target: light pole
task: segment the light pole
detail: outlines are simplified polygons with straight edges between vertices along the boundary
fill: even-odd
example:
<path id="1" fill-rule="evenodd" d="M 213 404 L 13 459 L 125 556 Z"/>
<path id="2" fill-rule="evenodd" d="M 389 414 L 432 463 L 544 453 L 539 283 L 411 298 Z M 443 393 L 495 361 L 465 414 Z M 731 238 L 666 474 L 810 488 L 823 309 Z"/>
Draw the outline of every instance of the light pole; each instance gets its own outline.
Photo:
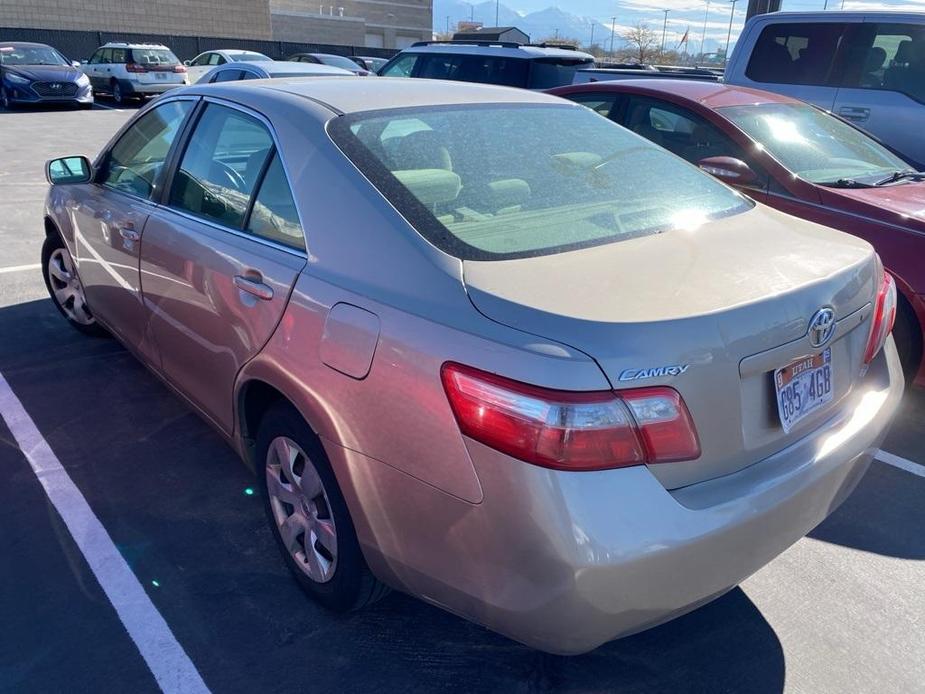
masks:
<path id="1" fill-rule="evenodd" d="M 734 18 L 735 6 L 738 0 L 731 0 L 731 9 L 729 27 L 727 35 L 727 40 L 724 52 L 724 63 L 723 61 L 724 68 L 728 60 L 728 54 L 731 37 L 732 26 Z"/>
<path id="2" fill-rule="evenodd" d="M 610 53 L 612 59 L 614 56 L 614 46 L 615 26 L 616 18 L 615 15 L 612 19 L 612 24 L 610 42 Z"/>
<path id="3" fill-rule="evenodd" d="M 671 11 L 668 9 L 663 9 L 664 14 L 663 33 L 661 47 L 662 58 L 663 60 L 665 50 L 665 46 L 667 27 L 667 23 L 668 13 Z"/>
<path id="4" fill-rule="evenodd" d="M 446 17 L 446 34 L 449 34 L 449 29 L 450 17 L 448 14 Z"/>
<path id="5" fill-rule="evenodd" d="M 593 47 L 594 45 L 594 30 L 595 24 L 592 20 L 591 27 L 590 42 L 590 46 L 588 47 Z"/>
<path id="6" fill-rule="evenodd" d="M 499 12 L 500 0 L 496 0 L 496 17 L 495 26 L 497 27 L 499 24 Z"/>
<path id="7" fill-rule="evenodd" d="M 710 6 L 710 0 L 707 0 L 706 7 L 703 29 L 700 51 L 700 59 L 702 60 L 703 55 L 704 51 L 705 38 L 707 27 L 709 10 Z"/>

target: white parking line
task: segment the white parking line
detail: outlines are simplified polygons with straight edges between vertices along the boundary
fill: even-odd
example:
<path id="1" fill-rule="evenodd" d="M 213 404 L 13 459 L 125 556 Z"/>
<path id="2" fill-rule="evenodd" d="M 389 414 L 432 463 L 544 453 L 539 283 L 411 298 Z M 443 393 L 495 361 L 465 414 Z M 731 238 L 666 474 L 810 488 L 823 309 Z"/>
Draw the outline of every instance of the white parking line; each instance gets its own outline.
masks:
<path id="1" fill-rule="evenodd" d="M 125 109 L 109 106 L 102 104 L 98 102 L 94 102 L 94 106 L 100 108 L 108 110 L 112 110 L 121 112 L 127 109 Z"/>
<path id="2" fill-rule="evenodd" d="M 56 509 L 163 692 L 170 693 L 205 693 L 209 691 L 196 668 L 175 638 L 165 620 L 157 610 L 112 540 L 33 422 L 4 377 L 0 373 L 0 413 L 49 498 Z"/>
<path id="3" fill-rule="evenodd" d="M 925 465 L 918 464 L 912 461 L 882 450 L 878 450 L 875 459 L 918 476 L 925 477 Z"/>
<path id="4" fill-rule="evenodd" d="M 29 264 L 27 265 L 11 266 L 3 268 L 0 268 L 0 274 L 10 273 L 23 271 L 36 270 L 41 268 L 41 264 Z"/>

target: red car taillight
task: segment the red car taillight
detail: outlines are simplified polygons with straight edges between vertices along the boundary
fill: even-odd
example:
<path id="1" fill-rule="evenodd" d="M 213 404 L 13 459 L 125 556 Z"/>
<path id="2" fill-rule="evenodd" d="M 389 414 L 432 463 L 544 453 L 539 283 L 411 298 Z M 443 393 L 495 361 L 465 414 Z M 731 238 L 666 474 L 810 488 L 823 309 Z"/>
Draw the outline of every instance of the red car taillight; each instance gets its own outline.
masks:
<path id="1" fill-rule="evenodd" d="M 871 328 L 864 359 L 864 364 L 869 364 L 877 355 L 883 347 L 895 323 L 897 306 L 897 293 L 895 282 L 889 273 L 884 272 L 883 277 L 877 295 L 871 323 Z"/>
<path id="2" fill-rule="evenodd" d="M 149 70 L 143 65 L 134 63 L 127 63 L 125 67 L 127 72 L 132 73 L 145 73 Z"/>
<path id="3" fill-rule="evenodd" d="M 700 447 L 693 421 L 679 393 L 671 388 L 657 387 L 621 391 L 573 392 L 548 389 L 525 384 L 455 363 L 446 363 L 440 370 L 444 388 L 461 431 L 466 435 L 504 453 L 536 465 L 563 470 L 597 470 L 696 459 L 700 454 Z"/>
<path id="4" fill-rule="evenodd" d="M 174 66 L 173 67 L 173 72 L 178 73 L 185 73 L 188 71 L 187 70 L 186 66 L 182 65 L 176 65 Z"/>

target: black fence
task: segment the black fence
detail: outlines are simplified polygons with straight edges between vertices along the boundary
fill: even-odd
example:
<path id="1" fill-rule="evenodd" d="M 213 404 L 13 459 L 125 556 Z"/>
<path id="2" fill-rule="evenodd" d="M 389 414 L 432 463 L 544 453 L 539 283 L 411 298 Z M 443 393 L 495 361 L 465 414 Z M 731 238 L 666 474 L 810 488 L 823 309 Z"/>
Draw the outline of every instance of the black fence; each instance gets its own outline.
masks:
<path id="1" fill-rule="evenodd" d="M 191 59 L 205 51 L 226 48 L 244 49 L 263 53 L 274 59 L 283 59 L 297 52 L 319 52 L 350 56 L 364 56 L 390 58 L 399 51 L 391 49 L 335 45 L 309 42 L 305 43 L 216 37 L 188 36 L 102 31 L 96 32 L 46 29 L 12 28 L 0 27 L 0 41 L 22 41 L 44 43 L 52 46 L 71 60 L 85 61 L 100 46 L 110 41 L 163 44 L 171 49 L 181 61 Z"/>

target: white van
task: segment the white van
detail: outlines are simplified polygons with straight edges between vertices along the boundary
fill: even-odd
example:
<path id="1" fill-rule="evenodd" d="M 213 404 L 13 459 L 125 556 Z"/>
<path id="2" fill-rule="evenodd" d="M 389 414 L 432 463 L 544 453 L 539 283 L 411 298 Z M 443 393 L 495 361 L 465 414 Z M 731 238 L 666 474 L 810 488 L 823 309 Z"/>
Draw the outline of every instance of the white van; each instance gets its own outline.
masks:
<path id="1" fill-rule="evenodd" d="M 925 139 L 922 128 L 925 121 L 925 13 L 876 11 L 864 12 L 825 12 L 775 13 L 756 16 L 747 23 L 728 62 L 725 74 L 725 83 L 759 88 L 792 96 L 815 104 L 857 124 L 897 151 L 920 170 L 925 169 Z"/>

